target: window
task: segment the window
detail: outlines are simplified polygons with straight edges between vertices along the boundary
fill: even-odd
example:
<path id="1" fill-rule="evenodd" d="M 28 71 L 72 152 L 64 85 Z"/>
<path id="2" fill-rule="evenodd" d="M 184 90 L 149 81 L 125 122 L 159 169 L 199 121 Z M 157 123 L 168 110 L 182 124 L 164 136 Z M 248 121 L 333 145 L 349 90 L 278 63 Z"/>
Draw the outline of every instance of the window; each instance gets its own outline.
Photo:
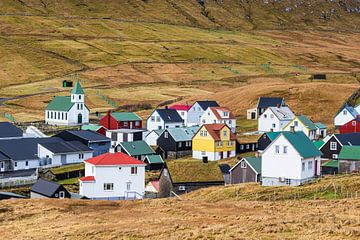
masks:
<path id="1" fill-rule="evenodd" d="M 111 140 L 113 141 L 117 141 L 118 139 L 117 133 L 116 132 L 112 132 L 111 135 Z"/>
<path id="2" fill-rule="evenodd" d="M 302 162 L 302 171 L 305 171 L 305 162 Z"/>
<path id="3" fill-rule="evenodd" d="M 204 118 L 202 121 L 202 122 L 204 125 L 206 121 L 205 120 Z"/>
<path id="4" fill-rule="evenodd" d="M 338 154 L 333 154 L 332 157 L 334 159 L 338 159 Z"/>
<path id="5" fill-rule="evenodd" d="M 84 154 L 79 154 L 79 159 L 83 159 L 84 158 Z"/>
<path id="6" fill-rule="evenodd" d="M 244 161 L 243 160 L 240 164 L 241 168 L 246 168 L 247 166 L 246 162 Z"/>
<path id="7" fill-rule="evenodd" d="M 232 145 L 232 141 L 228 141 L 227 144 L 228 147 L 231 147 Z"/>
<path id="8" fill-rule="evenodd" d="M 65 198 L 65 192 L 64 191 L 60 191 L 59 194 L 59 198 L 61 199 Z"/>
<path id="9" fill-rule="evenodd" d="M 276 126 L 276 124 L 272 124 L 272 128 L 275 128 Z"/>
<path id="10" fill-rule="evenodd" d="M 308 164 L 308 170 L 312 170 L 313 166 L 313 161 L 309 161 Z"/>
<path id="11" fill-rule="evenodd" d="M 79 95 L 79 100 L 81 100 L 81 95 Z"/>
<path id="12" fill-rule="evenodd" d="M 157 122 L 160 122 L 160 116 L 157 116 L 156 119 Z"/>
<path id="13" fill-rule="evenodd" d="M 113 191 L 114 189 L 114 184 L 112 183 L 104 183 L 104 191 Z"/>
<path id="14" fill-rule="evenodd" d="M 165 132 L 164 134 L 164 138 L 168 138 L 168 132 Z"/>
<path id="15" fill-rule="evenodd" d="M 73 94 L 72 98 L 75 99 L 75 96 Z"/>
<path id="16" fill-rule="evenodd" d="M 60 112 L 58 112 L 58 118 L 60 121 Z"/>
<path id="17" fill-rule="evenodd" d="M 343 115 L 347 115 L 347 111 L 345 109 L 343 112 Z"/>
<path id="18" fill-rule="evenodd" d="M 267 118 L 267 114 L 264 114 L 264 118 Z"/>
<path id="19" fill-rule="evenodd" d="M 182 142 L 179 142 L 178 145 L 178 147 L 182 147 Z"/>
<path id="20" fill-rule="evenodd" d="M 183 117 L 185 114 L 185 112 L 182 111 L 181 114 Z"/>
<path id="21" fill-rule="evenodd" d="M 286 154 L 287 154 L 288 150 L 288 147 L 287 146 L 283 146 L 283 153 Z"/>
<path id="22" fill-rule="evenodd" d="M 51 112 L 47 111 L 47 116 L 48 120 L 50 117 L 50 113 Z"/>
<path id="23" fill-rule="evenodd" d="M 276 145 L 275 148 L 275 153 L 278 154 L 280 153 L 280 146 Z"/>
<path id="24" fill-rule="evenodd" d="M 330 142 L 330 150 L 335 151 L 337 150 L 337 142 Z"/>
<path id="25" fill-rule="evenodd" d="M 77 110 L 81 109 L 80 108 L 80 104 L 77 104 Z"/>
<path id="26" fill-rule="evenodd" d="M 83 104 L 81 104 L 81 110 L 83 110 Z"/>
<path id="27" fill-rule="evenodd" d="M 352 126 L 356 126 L 356 121 L 352 121 Z"/>
<path id="28" fill-rule="evenodd" d="M 137 167 L 131 167 L 131 174 L 136 175 L 137 173 Z"/>
<path id="29" fill-rule="evenodd" d="M 131 189 L 131 182 L 127 182 L 126 185 L 127 183 L 127 191 L 130 191 Z"/>
<path id="30" fill-rule="evenodd" d="M 65 113 L 65 120 L 67 120 L 67 113 Z"/>
<path id="31" fill-rule="evenodd" d="M 140 126 L 140 121 L 136 121 L 135 124 L 135 126 Z"/>
<path id="32" fill-rule="evenodd" d="M 56 119 L 56 113 L 55 111 L 53 116 L 53 111 L 51 114 L 51 118 L 54 119 Z"/>
<path id="33" fill-rule="evenodd" d="M 62 111 L 61 118 L 63 121 L 64 119 L 64 113 Z"/>
<path id="34" fill-rule="evenodd" d="M 221 141 L 217 141 L 216 143 L 217 147 L 222 147 L 223 146 L 223 142 Z"/>
<path id="35" fill-rule="evenodd" d="M 291 179 L 285 179 L 285 184 L 287 185 L 291 185 Z"/>
<path id="36" fill-rule="evenodd" d="M 229 112 L 223 112 L 223 116 L 226 117 L 230 116 L 229 115 Z"/>
<path id="37" fill-rule="evenodd" d="M 15 160 L 14 164 L 14 167 L 17 167 L 17 162 Z"/>
<path id="38" fill-rule="evenodd" d="M 179 186 L 178 189 L 180 191 L 185 191 L 186 190 L 185 186 Z"/>
<path id="39" fill-rule="evenodd" d="M 124 127 L 128 127 L 128 122 L 124 122 Z"/>
<path id="40" fill-rule="evenodd" d="M 250 150 L 250 145 L 248 143 L 246 146 L 247 151 L 249 148 Z"/>
<path id="41" fill-rule="evenodd" d="M 200 132 L 200 136 L 207 136 L 207 131 L 201 130 Z"/>
<path id="42" fill-rule="evenodd" d="M 298 126 L 298 121 L 294 121 L 294 126 L 298 127 L 296 126 Z"/>
<path id="43" fill-rule="evenodd" d="M 154 122 L 155 120 L 155 116 L 151 116 L 151 121 Z"/>
<path id="44" fill-rule="evenodd" d="M 28 161 L 25 161 L 25 166 L 29 166 Z"/>
<path id="45" fill-rule="evenodd" d="M 242 150 L 244 150 L 244 145 L 241 145 L 240 148 Z"/>
<path id="46" fill-rule="evenodd" d="M 227 131 L 223 131 L 223 136 L 226 137 L 227 135 Z"/>
<path id="47" fill-rule="evenodd" d="M 191 141 L 187 141 L 186 143 L 186 147 L 191 147 Z"/>

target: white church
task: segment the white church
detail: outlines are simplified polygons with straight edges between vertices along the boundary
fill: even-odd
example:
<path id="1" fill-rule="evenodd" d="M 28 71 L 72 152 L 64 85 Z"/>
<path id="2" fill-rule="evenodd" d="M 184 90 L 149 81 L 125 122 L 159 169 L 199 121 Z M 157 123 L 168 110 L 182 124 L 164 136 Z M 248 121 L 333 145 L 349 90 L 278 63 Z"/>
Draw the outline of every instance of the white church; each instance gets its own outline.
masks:
<path id="1" fill-rule="evenodd" d="M 45 112 L 45 120 L 46 124 L 53 125 L 68 125 L 66 126 L 76 125 L 89 124 L 89 110 L 85 104 L 85 97 L 84 92 L 79 82 L 76 82 L 75 86 L 71 92 L 71 96 L 56 96 L 47 106 Z"/>

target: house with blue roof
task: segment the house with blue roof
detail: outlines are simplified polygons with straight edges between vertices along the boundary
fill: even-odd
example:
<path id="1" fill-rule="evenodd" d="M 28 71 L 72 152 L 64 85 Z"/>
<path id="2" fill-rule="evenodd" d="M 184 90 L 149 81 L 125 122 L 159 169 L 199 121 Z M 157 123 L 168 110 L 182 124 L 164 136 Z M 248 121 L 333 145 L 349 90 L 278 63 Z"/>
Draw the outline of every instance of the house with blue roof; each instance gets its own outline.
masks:
<path id="1" fill-rule="evenodd" d="M 321 153 L 308 137 L 301 131 L 297 132 L 291 131 L 289 132 L 281 132 L 263 152 L 261 156 L 262 160 L 261 164 L 262 186 L 296 186 L 312 180 L 320 175 Z"/>
<path id="2" fill-rule="evenodd" d="M 89 110 L 85 103 L 85 94 L 79 82 L 76 82 L 75 86 L 72 90 L 70 96 L 55 96 L 51 102 L 47 106 L 45 110 L 45 120 L 46 124 L 53 125 L 63 125 L 67 126 L 89 124 Z"/>
<path id="3" fill-rule="evenodd" d="M 176 128 L 185 126 L 184 125 L 184 121 L 176 110 L 174 109 L 164 108 L 166 109 L 155 109 L 147 120 L 146 123 L 146 127 L 149 132 L 156 130 L 171 128 Z"/>
<path id="4" fill-rule="evenodd" d="M 358 106 L 354 107 L 347 104 L 345 104 L 338 112 L 335 117 L 334 119 L 334 123 L 335 127 L 340 127 L 357 118 L 358 115 L 360 115 L 358 111 L 360 111 L 360 106 Z"/>

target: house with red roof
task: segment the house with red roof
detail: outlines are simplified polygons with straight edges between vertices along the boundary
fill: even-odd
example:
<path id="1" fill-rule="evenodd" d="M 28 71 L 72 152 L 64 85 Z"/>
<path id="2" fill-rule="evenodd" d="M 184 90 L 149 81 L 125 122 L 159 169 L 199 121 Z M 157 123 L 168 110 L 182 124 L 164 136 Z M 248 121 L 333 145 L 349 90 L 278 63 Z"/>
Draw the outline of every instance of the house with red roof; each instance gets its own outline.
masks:
<path id="1" fill-rule="evenodd" d="M 79 179 L 80 187 L 79 194 L 90 199 L 105 200 L 116 200 L 139 199 L 143 199 L 145 192 L 145 168 L 146 164 L 139 160 L 120 152 L 109 152 L 86 160 L 84 161 L 85 165 L 85 176 Z"/>
<path id="2" fill-rule="evenodd" d="M 180 116 L 184 121 L 184 125 L 187 126 L 187 122 L 188 112 L 191 107 L 191 105 L 183 104 L 174 104 L 169 107 L 169 109 L 173 109 L 177 111 Z"/>
<path id="3" fill-rule="evenodd" d="M 222 123 L 228 125 L 232 132 L 236 132 L 236 119 L 235 117 L 229 109 L 225 107 L 208 107 L 202 115 L 200 119 L 201 123 L 201 124 L 205 124 Z"/>

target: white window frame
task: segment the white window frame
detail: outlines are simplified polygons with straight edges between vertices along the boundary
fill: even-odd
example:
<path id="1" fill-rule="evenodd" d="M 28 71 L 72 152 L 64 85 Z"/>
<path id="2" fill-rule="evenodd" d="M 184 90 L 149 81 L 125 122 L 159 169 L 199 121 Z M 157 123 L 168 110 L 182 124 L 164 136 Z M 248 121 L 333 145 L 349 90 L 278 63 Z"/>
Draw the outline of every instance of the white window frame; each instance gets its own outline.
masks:
<path id="1" fill-rule="evenodd" d="M 287 154 L 288 152 L 288 146 L 283 146 L 283 154 Z"/>
<path id="2" fill-rule="evenodd" d="M 313 161 L 309 161 L 308 164 L 308 170 L 312 170 L 313 168 Z"/>
<path id="3" fill-rule="evenodd" d="M 337 151 L 337 142 L 330 142 L 330 150 L 333 151 Z"/>
<path id="4" fill-rule="evenodd" d="M 280 147 L 281 146 L 277 145 L 275 147 L 275 154 L 280 154 Z"/>
<path id="5" fill-rule="evenodd" d="M 114 183 L 104 183 L 103 188 L 104 186 L 104 191 L 108 192 L 113 191 L 114 191 Z"/>
<path id="6" fill-rule="evenodd" d="M 246 161 L 242 161 L 240 164 L 240 167 L 243 169 L 247 168 L 247 166 Z"/>
<path id="7" fill-rule="evenodd" d="M 131 167 L 131 175 L 137 175 L 138 171 L 138 168 L 136 167 Z"/>
<path id="8" fill-rule="evenodd" d="M 60 199 L 64 199 L 65 197 L 65 192 L 63 191 L 59 191 L 59 197 Z"/>

